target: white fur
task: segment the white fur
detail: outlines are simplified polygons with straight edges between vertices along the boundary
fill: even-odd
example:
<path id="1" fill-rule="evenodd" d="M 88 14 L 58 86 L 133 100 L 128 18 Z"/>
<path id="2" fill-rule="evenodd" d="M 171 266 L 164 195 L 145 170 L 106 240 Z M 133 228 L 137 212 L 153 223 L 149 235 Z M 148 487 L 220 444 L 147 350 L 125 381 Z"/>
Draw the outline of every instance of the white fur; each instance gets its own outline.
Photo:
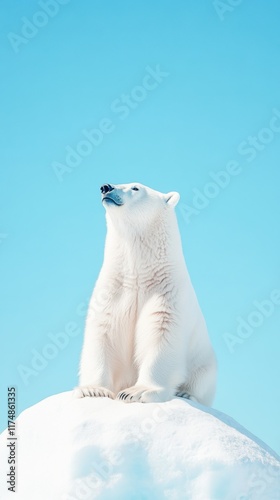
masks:
<path id="1" fill-rule="evenodd" d="M 123 204 L 118 206 L 105 200 L 107 231 L 104 260 L 90 303 L 80 366 L 80 386 L 76 391 L 77 396 L 100 396 L 117 397 L 126 401 L 156 402 L 170 400 L 175 394 L 189 398 L 210 406 L 215 395 L 216 376 L 216 359 L 209 339 L 205 322 L 185 264 L 174 207 L 179 199 L 178 193 L 170 193 L 166 195 L 139 184 L 115 185 L 111 195 Z M 139 187 L 138 192 L 131 189 L 135 186 Z"/>

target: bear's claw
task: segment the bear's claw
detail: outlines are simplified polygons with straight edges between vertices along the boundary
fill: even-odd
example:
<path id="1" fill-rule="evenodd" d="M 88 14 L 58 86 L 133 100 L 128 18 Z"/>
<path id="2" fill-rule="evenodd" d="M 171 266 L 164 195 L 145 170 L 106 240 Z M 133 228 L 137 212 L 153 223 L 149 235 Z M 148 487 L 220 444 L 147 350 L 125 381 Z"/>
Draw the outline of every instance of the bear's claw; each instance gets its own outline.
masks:
<path id="1" fill-rule="evenodd" d="M 89 385 L 87 386 L 82 386 L 75 388 L 73 392 L 73 396 L 76 398 L 91 397 L 107 397 L 115 400 L 115 396 L 112 391 L 109 390 L 103 387 L 93 386 Z"/>
<path id="2" fill-rule="evenodd" d="M 117 394 L 116 399 L 120 400 L 127 403 L 136 402 L 147 403 L 151 402 L 154 403 L 163 402 L 172 399 L 173 395 L 171 392 L 163 388 L 155 388 L 139 386 L 133 386 L 121 391 Z"/>

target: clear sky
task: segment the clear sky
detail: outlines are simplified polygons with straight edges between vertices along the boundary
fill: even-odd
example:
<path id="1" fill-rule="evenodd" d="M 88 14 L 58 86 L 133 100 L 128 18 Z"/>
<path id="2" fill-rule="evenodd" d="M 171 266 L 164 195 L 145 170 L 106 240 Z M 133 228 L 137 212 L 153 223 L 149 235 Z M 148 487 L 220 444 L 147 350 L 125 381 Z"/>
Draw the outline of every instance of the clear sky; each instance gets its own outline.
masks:
<path id="1" fill-rule="evenodd" d="M 280 453 L 279 359 L 280 289 L 279 260 L 280 111 L 280 60 L 279 2 L 229 2 L 168 0 L 154 1 L 36 1 L 1 2 L 0 84 L 1 88 L 1 191 L 0 195 L 1 351 L 1 429 L 6 426 L 5 407 L 7 386 L 17 385 L 19 411 L 52 394 L 70 389 L 76 384 L 86 306 L 102 262 L 105 231 L 104 211 L 100 202 L 99 187 L 103 182 L 122 183 L 138 181 L 161 191 L 178 190 L 182 196 L 177 210 L 187 264 L 206 319 L 219 362 L 218 388 L 214 406 L 233 417 Z"/>

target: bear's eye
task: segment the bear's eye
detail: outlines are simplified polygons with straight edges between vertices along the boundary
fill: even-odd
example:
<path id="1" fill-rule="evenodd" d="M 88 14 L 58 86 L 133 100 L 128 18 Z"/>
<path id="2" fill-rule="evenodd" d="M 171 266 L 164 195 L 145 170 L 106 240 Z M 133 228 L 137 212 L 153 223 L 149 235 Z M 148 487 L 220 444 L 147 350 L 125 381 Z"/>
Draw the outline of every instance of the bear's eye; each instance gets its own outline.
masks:
<path id="1" fill-rule="evenodd" d="M 131 188 L 133 189 L 131 190 L 138 191 L 139 191 L 139 187 L 138 189 L 136 186 Z"/>

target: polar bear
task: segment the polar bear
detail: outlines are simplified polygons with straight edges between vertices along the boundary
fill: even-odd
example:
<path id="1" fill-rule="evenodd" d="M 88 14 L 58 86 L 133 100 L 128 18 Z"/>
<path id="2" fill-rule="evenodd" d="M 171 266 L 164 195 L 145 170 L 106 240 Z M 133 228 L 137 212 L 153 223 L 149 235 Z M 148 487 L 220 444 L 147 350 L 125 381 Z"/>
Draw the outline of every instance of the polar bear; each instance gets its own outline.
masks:
<path id="1" fill-rule="evenodd" d="M 215 394 L 216 378 L 216 361 L 202 313 L 186 267 L 174 208 L 179 200 L 179 194 L 175 192 L 164 194 L 138 183 L 116 185 L 106 184 L 101 187 L 102 202 L 106 210 L 107 232 L 103 264 L 90 301 L 81 358 L 79 385 L 75 392 L 76 397 L 108 397 L 126 402 L 163 402 L 179 396 L 191 399 L 205 405 L 211 405 Z"/>

